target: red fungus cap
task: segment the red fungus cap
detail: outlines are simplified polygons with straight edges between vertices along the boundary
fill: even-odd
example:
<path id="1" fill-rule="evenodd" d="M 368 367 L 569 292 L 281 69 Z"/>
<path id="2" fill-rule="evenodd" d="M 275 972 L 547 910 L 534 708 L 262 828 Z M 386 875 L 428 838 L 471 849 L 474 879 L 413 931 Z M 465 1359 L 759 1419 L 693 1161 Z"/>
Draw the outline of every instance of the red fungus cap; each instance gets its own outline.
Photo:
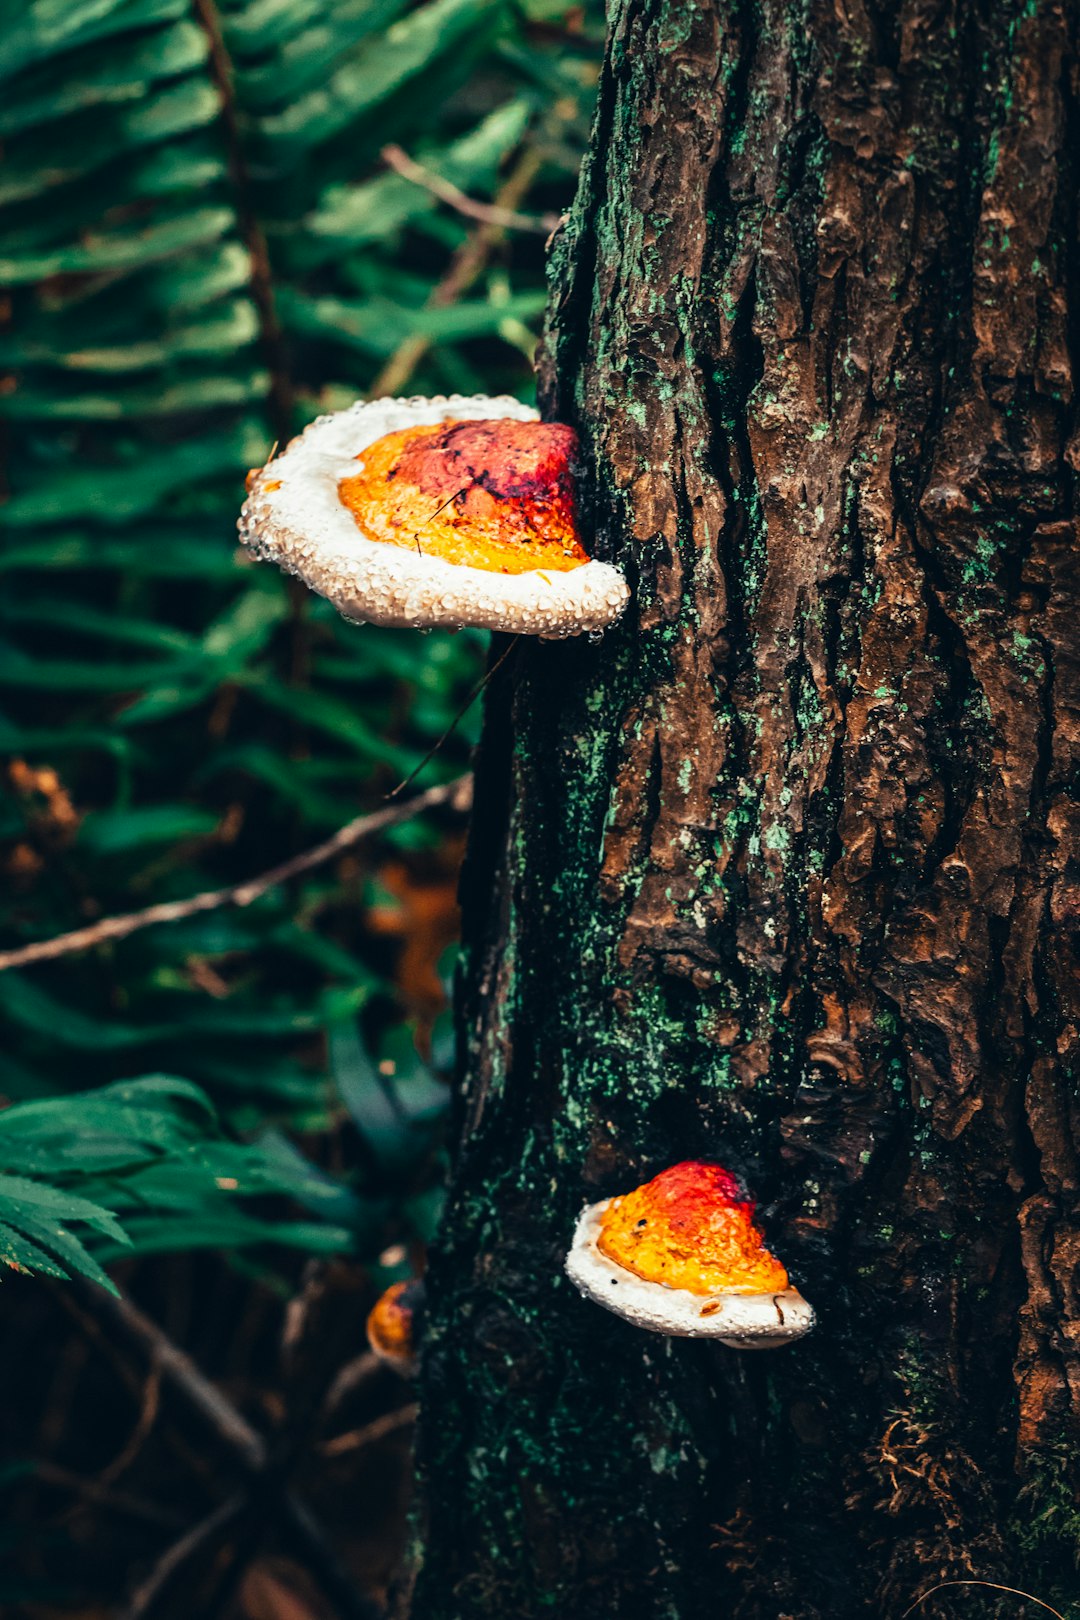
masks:
<path id="1" fill-rule="evenodd" d="M 711 1337 L 738 1349 L 774 1348 L 809 1333 L 816 1320 L 812 1308 L 790 1282 L 783 1264 L 769 1252 L 754 1221 L 754 1205 L 735 1176 L 716 1162 L 695 1160 L 675 1164 L 629 1194 L 588 1205 L 580 1216 L 564 1269 L 582 1294 L 639 1327 L 671 1336 Z"/>
<path id="2" fill-rule="evenodd" d="M 240 537 L 253 551 L 297 575 L 351 619 L 401 627 L 465 626 L 552 638 L 599 633 L 623 613 L 630 593 L 619 569 L 589 557 L 580 537 L 574 490 L 575 434 L 567 425 L 539 423 L 533 410 L 510 398 L 452 397 L 370 401 L 315 421 L 252 478 L 240 522 Z"/>
<path id="3" fill-rule="evenodd" d="M 700 1294 L 781 1292 L 789 1286 L 785 1267 L 769 1253 L 753 1220 L 755 1204 L 745 1197 L 736 1178 L 719 1164 L 691 1159 L 670 1167 L 630 1194 L 612 1200 L 602 1222 L 598 1245 L 602 1253 L 645 1279 Z"/>
<path id="4" fill-rule="evenodd" d="M 579 537 L 572 467 L 578 451 L 577 433 L 566 425 L 498 418 L 410 428 L 387 435 L 362 452 L 363 470 L 339 484 L 341 498 L 366 534 L 376 539 L 460 564 L 496 573 L 517 574 L 540 567 L 560 573 L 579 567 L 590 560 Z"/>

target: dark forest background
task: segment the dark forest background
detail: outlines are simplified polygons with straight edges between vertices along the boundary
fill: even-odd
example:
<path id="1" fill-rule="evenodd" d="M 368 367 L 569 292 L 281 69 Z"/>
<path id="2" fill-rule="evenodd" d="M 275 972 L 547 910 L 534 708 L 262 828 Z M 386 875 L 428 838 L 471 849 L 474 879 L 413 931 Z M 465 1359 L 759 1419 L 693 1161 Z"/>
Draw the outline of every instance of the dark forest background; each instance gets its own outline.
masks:
<path id="1" fill-rule="evenodd" d="M 0 16 L 0 716 L 2 952 L 259 875 L 385 801 L 453 725 L 481 674 L 485 637 L 362 629 L 236 549 L 244 473 L 316 415 L 380 393 L 533 392 L 532 356 L 544 300 L 544 240 L 574 192 L 602 54 L 603 7 L 543 0 L 8 0 Z M 291 1620 L 356 1613 L 383 1596 L 406 1539 L 412 1394 L 364 1351 L 363 1317 L 381 1288 L 418 1268 L 439 1211 L 462 816 L 451 804 L 399 824 L 260 898 L 0 972 L 0 1261 L 0 1363 L 4 1385 L 0 1611 L 16 1616 L 192 1615 Z M 473 704 L 423 768 L 417 789 L 459 777 L 479 723 Z"/>

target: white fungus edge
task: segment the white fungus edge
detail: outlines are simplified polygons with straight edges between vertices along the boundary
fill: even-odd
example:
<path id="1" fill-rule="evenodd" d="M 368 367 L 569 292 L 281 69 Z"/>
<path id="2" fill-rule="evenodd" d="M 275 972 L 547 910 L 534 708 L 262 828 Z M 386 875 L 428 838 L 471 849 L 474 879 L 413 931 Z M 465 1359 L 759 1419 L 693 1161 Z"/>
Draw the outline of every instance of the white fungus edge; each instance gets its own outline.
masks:
<path id="1" fill-rule="evenodd" d="M 639 1327 L 672 1337 L 715 1338 L 734 1349 L 770 1349 L 788 1344 L 810 1332 L 816 1323 L 813 1308 L 793 1286 L 780 1293 L 746 1294 L 719 1293 L 702 1295 L 645 1280 L 603 1255 L 597 1244 L 602 1218 L 612 1200 L 605 1200 L 585 1207 L 577 1223 L 572 1245 L 565 1262 L 565 1272 L 581 1294 Z"/>
<path id="2" fill-rule="evenodd" d="M 451 421 L 502 418 L 534 422 L 539 414 L 511 397 L 454 396 L 366 401 L 315 421 L 255 475 L 238 524 L 241 541 L 258 557 L 272 561 L 333 603 L 347 619 L 394 627 L 476 627 L 555 639 L 601 631 L 621 615 L 630 596 L 625 580 L 616 567 L 594 560 L 563 573 L 534 569 L 518 575 L 504 575 L 453 563 L 366 537 L 338 494 L 339 481 L 358 472 L 356 457 L 370 444 L 399 429 Z"/>

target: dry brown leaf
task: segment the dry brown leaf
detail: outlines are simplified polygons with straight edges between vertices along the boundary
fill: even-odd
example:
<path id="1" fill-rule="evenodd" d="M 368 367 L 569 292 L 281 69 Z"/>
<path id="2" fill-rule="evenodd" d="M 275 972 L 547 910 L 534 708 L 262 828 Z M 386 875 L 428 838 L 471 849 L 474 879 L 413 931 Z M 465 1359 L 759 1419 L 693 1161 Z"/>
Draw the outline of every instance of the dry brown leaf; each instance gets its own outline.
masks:
<path id="1" fill-rule="evenodd" d="M 41 831 L 59 840 L 69 839 L 77 830 L 81 818 L 55 769 L 50 766 L 32 766 L 24 760 L 16 758 L 8 765 L 8 775 L 12 786 L 20 796 L 34 801 L 29 808 L 33 819 Z"/>
<path id="2" fill-rule="evenodd" d="M 309 1576 L 301 1567 L 281 1558 L 256 1561 L 246 1572 L 240 1591 L 240 1610 L 246 1620 L 330 1620 L 330 1612 L 322 1601 Z"/>
<path id="3" fill-rule="evenodd" d="M 458 937 L 457 868 L 460 849 L 456 840 L 446 850 L 446 868 L 430 876 L 417 874 L 404 859 L 388 860 L 378 869 L 378 880 L 396 903 L 370 906 L 365 919 L 372 932 L 400 939 L 401 945 L 393 976 L 408 1006 L 423 1027 L 431 1024 L 445 1006 L 445 992 L 437 969 L 444 952 Z"/>

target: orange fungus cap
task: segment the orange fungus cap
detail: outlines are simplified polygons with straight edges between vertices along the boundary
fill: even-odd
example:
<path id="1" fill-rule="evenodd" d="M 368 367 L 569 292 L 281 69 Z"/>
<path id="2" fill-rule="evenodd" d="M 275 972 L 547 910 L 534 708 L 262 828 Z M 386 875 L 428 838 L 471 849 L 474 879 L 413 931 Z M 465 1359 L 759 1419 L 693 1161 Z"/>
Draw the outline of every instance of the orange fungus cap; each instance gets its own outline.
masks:
<path id="1" fill-rule="evenodd" d="M 596 1245 L 605 1256 L 643 1279 L 696 1294 L 727 1293 L 750 1294 L 781 1293 L 789 1286 L 786 1268 L 770 1254 L 753 1219 L 755 1205 L 744 1197 L 734 1176 L 720 1165 L 704 1161 L 688 1161 L 672 1166 L 630 1194 L 612 1199 L 602 1218 Z"/>
<path id="2" fill-rule="evenodd" d="M 564 573 L 590 561 L 579 537 L 572 468 L 579 444 L 574 429 L 564 425 L 498 418 L 416 426 L 389 433 L 362 450 L 360 472 L 339 482 L 339 496 L 366 536 L 428 556 L 495 573 L 518 574 L 537 569 Z"/>
<path id="3" fill-rule="evenodd" d="M 408 1362 L 414 1354 L 414 1313 L 404 1296 L 415 1286 L 411 1279 L 390 1285 L 378 1299 L 368 1316 L 366 1326 L 367 1338 L 372 1349 L 384 1359 L 398 1363 Z"/>

